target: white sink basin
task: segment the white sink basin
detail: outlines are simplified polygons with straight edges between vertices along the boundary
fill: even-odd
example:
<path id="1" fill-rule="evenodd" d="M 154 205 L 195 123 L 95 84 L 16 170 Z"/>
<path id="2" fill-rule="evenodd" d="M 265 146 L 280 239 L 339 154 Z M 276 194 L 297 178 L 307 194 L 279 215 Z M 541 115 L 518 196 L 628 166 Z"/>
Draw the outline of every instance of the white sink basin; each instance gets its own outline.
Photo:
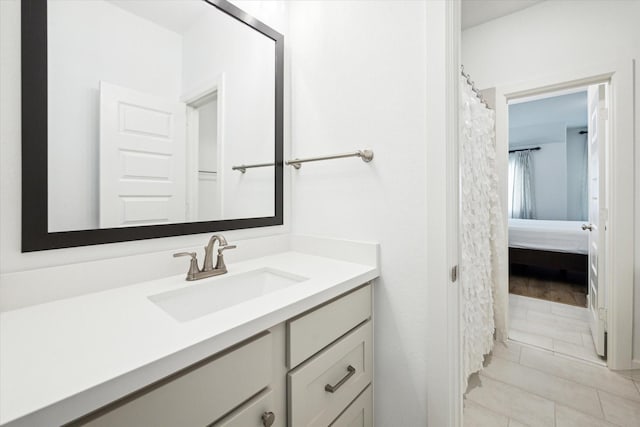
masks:
<path id="1" fill-rule="evenodd" d="M 192 284 L 185 283 L 185 288 L 175 290 L 149 296 L 150 300 L 178 321 L 183 322 L 195 319 L 200 317 L 283 289 L 308 279 L 308 278 L 269 268 L 264 268 L 230 276 L 224 275 L 201 280 Z"/>

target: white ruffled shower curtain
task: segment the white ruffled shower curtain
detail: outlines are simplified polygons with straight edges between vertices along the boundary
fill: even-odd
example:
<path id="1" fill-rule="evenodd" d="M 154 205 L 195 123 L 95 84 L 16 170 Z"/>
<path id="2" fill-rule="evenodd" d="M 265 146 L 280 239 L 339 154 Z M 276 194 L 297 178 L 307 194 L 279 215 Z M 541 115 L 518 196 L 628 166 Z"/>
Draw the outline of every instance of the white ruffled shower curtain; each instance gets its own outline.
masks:
<path id="1" fill-rule="evenodd" d="M 504 261 L 506 245 L 503 212 L 499 201 L 495 143 L 495 112 L 482 104 L 465 79 L 460 78 L 461 103 L 460 120 L 461 216 L 461 245 L 460 280 L 462 291 L 462 309 L 464 385 L 465 390 L 469 375 L 482 369 L 484 356 L 492 350 L 494 339 L 505 341 L 507 337 L 506 324 L 506 306 L 508 299 L 506 284 L 500 282 L 499 272 Z"/>

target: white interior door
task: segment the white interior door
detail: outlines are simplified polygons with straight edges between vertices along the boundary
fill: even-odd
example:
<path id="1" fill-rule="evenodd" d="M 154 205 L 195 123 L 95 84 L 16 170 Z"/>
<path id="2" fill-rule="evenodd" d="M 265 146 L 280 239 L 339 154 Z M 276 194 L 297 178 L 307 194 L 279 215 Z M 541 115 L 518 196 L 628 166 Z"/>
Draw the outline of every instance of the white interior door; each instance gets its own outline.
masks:
<path id="1" fill-rule="evenodd" d="M 185 222 L 186 183 L 185 167 L 185 121 L 186 107 L 184 103 L 101 82 L 100 87 L 100 228 Z"/>
<path id="2" fill-rule="evenodd" d="M 590 318 L 590 327 L 597 353 L 601 356 L 605 356 L 606 308 L 606 296 L 604 278 L 604 247 L 607 215 L 605 191 L 605 156 L 606 152 L 605 147 L 608 112 L 606 105 L 606 85 L 589 86 L 588 95 L 588 133 L 589 189 L 589 224 L 584 224 L 582 228 L 589 231 L 588 278 L 588 306 Z"/>

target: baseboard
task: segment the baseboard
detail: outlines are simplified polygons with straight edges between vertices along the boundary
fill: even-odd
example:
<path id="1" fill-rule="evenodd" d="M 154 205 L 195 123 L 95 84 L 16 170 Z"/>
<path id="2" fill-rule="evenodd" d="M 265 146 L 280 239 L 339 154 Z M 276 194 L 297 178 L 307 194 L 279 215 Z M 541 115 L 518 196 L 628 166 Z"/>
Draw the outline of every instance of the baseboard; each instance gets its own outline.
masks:
<path id="1" fill-rule="evenodd" d="M 640 360 L 636 359 L 632 360 L 632 369 L 640 369 Z"/>

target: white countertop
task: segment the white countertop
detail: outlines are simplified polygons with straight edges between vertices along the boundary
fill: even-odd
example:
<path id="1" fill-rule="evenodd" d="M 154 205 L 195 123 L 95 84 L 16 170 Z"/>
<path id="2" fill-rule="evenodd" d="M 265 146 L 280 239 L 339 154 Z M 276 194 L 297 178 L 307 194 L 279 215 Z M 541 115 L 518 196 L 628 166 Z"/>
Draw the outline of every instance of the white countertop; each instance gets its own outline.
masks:
<path id="1" fill-rule="evenodd" d="M 364 264 L 339 260 L 297 251 L 290 251 L 227 265 L 230 271 L 223 278 L 267 267 L 310 278 L 284 289 L 187 322 L 179 322 L 149 300 L 148 296 L 198 283 L 184 281 L 184 275 L 176 276 L 33 306 L 0 314 L 0 425 L 13 426 L 57 425 L 70 421 L 182 368 L 215 353 L 379 276 L 377 260 Z"/>

